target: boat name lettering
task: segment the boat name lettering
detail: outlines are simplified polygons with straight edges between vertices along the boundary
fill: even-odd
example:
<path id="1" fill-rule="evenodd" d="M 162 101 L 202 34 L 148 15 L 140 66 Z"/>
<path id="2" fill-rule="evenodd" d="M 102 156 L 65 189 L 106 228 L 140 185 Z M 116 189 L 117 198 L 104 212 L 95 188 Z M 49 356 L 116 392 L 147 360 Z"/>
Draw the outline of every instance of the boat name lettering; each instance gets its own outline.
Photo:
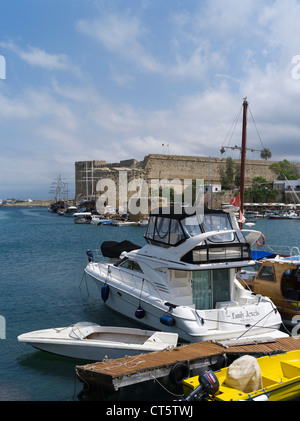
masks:
<path id="1" fill-rule="evenodd" d="M 241 311 L 237 313 L 232 312 L 232 317 L 234 320 L 239 319 L 241 319 L 255 317 L 259 316 L 259 311 L 256 309 L 252 311 L 247 310 L 245 311 Z"/>

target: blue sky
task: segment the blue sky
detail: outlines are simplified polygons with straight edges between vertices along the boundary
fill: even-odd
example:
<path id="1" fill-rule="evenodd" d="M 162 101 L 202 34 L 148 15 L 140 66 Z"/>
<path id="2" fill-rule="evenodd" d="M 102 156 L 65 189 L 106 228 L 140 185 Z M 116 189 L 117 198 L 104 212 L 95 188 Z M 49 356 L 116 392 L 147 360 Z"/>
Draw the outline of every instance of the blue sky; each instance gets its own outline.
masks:
<path id="1" fill-rule="evenodd" d="M 273 159 L 300 162 L 299 142 L 300 134 L 300 1 L 292 0 L 31 0 L 2 0 L 0 18 L 0 54 L 5 60 L 5 79 L 0 67 L 0 198 L 48 199 L 51 182 L 60 174 L 69 183 L 70 195 L 74 194 L 74 179 L 75 161 L 96 159 L 114 162 L 129 158 L 141 159 L 149 153 L 165 153 L 185 155 L 220 156 L 221 145 L 232 146 L 241 142 L 241 119 L 231 138 L 228 133 L 242 106 L 243 98 L 247 97 L 251 113 L 248 117 L 248 146 L 258 150 L 265 146 L 272 151 Z M 259 153 L 249 152 L 248 159 L 259 159 Z M 227 150 L 227 155 L 238 159 L 238 153 Z"/>

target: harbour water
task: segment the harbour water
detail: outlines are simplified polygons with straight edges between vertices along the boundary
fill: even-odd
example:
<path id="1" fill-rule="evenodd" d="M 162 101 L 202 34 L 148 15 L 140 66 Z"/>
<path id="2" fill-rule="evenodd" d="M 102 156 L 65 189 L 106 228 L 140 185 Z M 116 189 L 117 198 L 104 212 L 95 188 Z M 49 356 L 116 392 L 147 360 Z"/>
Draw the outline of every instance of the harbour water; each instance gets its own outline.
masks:
<path id="1" fill-rule="evenodd" d="M 95 286 L 83 278 L 83 270 L 86 264 L 85 252 L 89 249 L 100 252 L 100 244 L 105 240 L 121 241 L 127 239 L 141 246 L 145 243 L 143 236 L 146 228 L 136 226 L 120 227 L 74 224 L 73 218 L 68 218 L 49 213 L 46 208 L 34 208 L 0 207 L 0 271 L 1 277 L 0 318 L 0 401 L 66 401 L 79 400 L 78 395 L 84 385 L 76 378 L 74 365 L 87 363 L 41 352 L 17 341 L 17 335 L 34 330 L 67 326 L 80 321 L 89 321 L 104 325 L 113 325 L 135 327 L 135 324 L 105 307 Z M 258 219 L 254 228 L 264 233 L 267 244 L 282 252 L 282 247 L 299 247 L 300 221 Z M 131 395 L 131 400 L 144 400 L 166 399 L 166 394 L 156 383 L 150 393 L 141 393 L 141 387 L 135 396 Z"/>

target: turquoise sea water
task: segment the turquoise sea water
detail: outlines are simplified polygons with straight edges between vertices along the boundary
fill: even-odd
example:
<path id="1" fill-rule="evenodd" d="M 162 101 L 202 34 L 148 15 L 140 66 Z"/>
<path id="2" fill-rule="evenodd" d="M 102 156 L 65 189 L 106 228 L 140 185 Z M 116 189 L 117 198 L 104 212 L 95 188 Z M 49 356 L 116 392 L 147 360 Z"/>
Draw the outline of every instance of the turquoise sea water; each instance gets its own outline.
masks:
<path id="1" fill-rule="evenodd" d="M 34 330 L 67 326 L 80 321 L 90 321 L 104 325 L 135 326 L 133 322 L 123 318 L 105 307 L 93 282 L 86 283 L 82 276 L 86 261 L 85 251 L 89 249 L 94 251 L 98 250 L 102 241 L 107 240 L 121 241 L 127 239 L 141 246 L 145 243 L 143 238 L 145 227 L 118 227 L 74 224 L 73 218 L 68 218 L 49 213 L 46 208 L 12 208 L 0 207 L 0 214 L 0 316 L 0 385 L 0 401 L 63 401 L 78 400 L 78 394 L 84 385 L 76 378 L 74 365 L 87 363 L 45 353 L 17 341 L 17 335 Z M 300 246 L 300 221 L 283 221 L 260 219 L 253 228 L 264 232 L 268 245 L 276 248 L 284 246 Z M 156 385 L 152 392 L 135 396 L 131 395 L 129 399 L 165 399 L 167 395 Z"/>

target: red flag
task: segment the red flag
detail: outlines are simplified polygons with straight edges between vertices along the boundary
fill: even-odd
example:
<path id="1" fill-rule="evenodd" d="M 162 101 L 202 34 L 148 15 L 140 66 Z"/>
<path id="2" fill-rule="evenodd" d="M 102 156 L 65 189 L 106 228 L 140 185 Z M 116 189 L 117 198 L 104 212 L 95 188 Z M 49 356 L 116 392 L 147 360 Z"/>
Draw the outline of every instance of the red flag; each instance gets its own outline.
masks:
<path id="1" fill-rule="evenodd" d="M 235 197 L 230 200 L 230 205 L 232 205 L 236 207 L 240 207 L 240 200 L 239 195 L 238 193 Z"/>

